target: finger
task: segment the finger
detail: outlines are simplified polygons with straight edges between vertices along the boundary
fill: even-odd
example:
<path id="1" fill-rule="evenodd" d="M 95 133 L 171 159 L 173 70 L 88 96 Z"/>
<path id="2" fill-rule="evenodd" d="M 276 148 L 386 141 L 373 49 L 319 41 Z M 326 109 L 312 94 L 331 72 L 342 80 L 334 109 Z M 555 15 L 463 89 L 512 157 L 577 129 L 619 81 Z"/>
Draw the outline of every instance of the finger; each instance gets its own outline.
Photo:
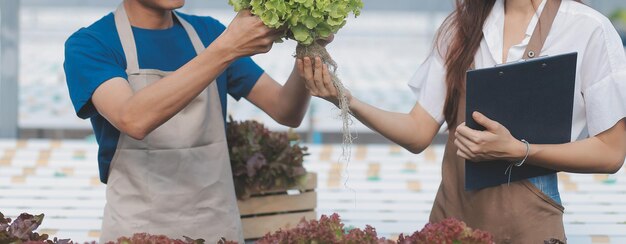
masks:
<path id="1" fill-rule="evenodd" d="M 275 39 L 274 38 L 276 34 L 274 31 L 274 29 L 267 27 L 259 17 L 254 17 L 255 19 L 255 23 L 256 27 L 255 30 L 259 33 L 260 37 L 271 39 Z"/>
<path id="2" fill-rule="evenodd" d="M 474 130 L 466 126 L 464 122 L 457 127 L 455 134 L 457 137 L 462 136 L 463 136 L 471 141 L 475 143 L 478 143 L 480 140 L 480 131 Z"/>
<path id="3" fill-rule="evenodd" d="M 470 157 L 466 154 L 460 150 L 457 150 L 457 156 L 461 157 L 462 158 L 467 160 L 471 160 L 471 157 Z"/>
<path id="4" fill-rule="evenodd" d="M 490 119 L 486 116 L 481 113 L 476 111 L 477 112 L 473 112 L 472 115 L 473 119 L 479 124 L 486 128 L 488 131 L 492 131 L 492 132 L 497 130 L 500 128 L 500 124 L 499 123 L 495 121 Z"/>
<path id="5" fill-rule="evenodd" d="M 474 148 L 476 145 L 475 143 L 465 137 L 461 135 L 455 137 L 455 141 L 457 141 L 460 143 L 461 147 L 467 149 L 466 151 L 470 151 L 471 152 L 470 148 Z"/>
<path id="6" fill-rule="evenodd" d="M 303 70 L 302 75 L 306 85 L 311 92 L 317 94 L 318 92 L 315 85 L 312 77 L 313 75 L 313 69 L 311 61 L 308 57 L 306 57 L 301 61 L 303 64 Z"/>
<path id="7" fill-rule="evenodd" d="M 317 57 L 316 56 L 314 67 L 315 65 L 314 76 L 315 85 L 320 92 L 320 93 L 324 94 L 328 94 L 329 93 L 325 86 L 324 87 L 323 76 L 323 66 L 321 58 Z"/>
<path id="8" fill-rule="evenodd" d="M 323 83 L 324 87 L 333 95 L 338 97 L 338 93 L 336 88 L 332 83 L 332 77 L 330 74 L 328 65 L 324 64 L 323 67 Z"/>
<path id="9" fill-rule="evenodd" d="M 263 33 L 267 34 L 268 36 L 272 31 L 272 29 L 266 25 L 260 17 L 255 15 L 251 13 L 249 17 L 253 17 L 251 18 L 255 21 L 251 24 L 254 26 L 258 28 L 258 29 L 262 29 Z"/>
<path id="10" fill-rule="evenodd" d="M 304 65 L 302 59 L 296 59 L 296 67 L 299 74 L 303 77 L 304 77 Z"/>
<path id="11" fill-rule="evenodd" d="M 304 76 L 305 80 L 312 82 L 314 78 L 313 75 L 313 65 L 312 60 L 308 57 L 304 57 L 303 62 L 304 60 Z"/>
<path id="12" fill-rule="evenodd" d="M 476 143 L 461 135 L 460 135 L 458 136 L 457 136 L 455 141 L 460 141 L 458 142 L 462 145 L 458 148 L 461 148 L 466 152 L 472 156 L 476 156 L 481 154 L 482 151 L 480 146 Z"/>
<path id="13" fill-rule="evenodd" d="M 475 157 L 475 154 L 469 149 L 468 144 L 464 144 L 467 142 L 464 142 L 458 138 L 454 140 L 455 147 L 456 145 L 458 149 L 459 150 L 461 151 L 468 156 L 473 157 L 471 158 Z"/>

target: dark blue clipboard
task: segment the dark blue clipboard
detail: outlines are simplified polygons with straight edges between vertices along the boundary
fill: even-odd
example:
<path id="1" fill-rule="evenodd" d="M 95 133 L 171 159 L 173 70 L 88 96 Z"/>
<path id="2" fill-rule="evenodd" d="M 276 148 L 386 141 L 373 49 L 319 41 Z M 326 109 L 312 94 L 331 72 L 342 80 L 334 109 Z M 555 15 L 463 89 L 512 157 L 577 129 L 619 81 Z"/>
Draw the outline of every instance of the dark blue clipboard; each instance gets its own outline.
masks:
<path id="1" fill-rule="evenodd" d="M 481 130 L 486 129 L 473 121 L 472 112 L 477 111 L 498 122 L 505 126 L 516 139 L 524 139 L 533 144 L 559 144 L 571 142 L 572 119 L 577 59 L 577 52 L 555 56 L 543 57 L 488 68 L 468 71 L 466 82 L 466 125 L 472 129 Z M 473 162 L 466 159 L 465 168 L 465 187 L 468 191 L 501 185 L 509 182 L 509 175 L 504 173 L 511 162 L 501 160 L 486 162 Z M 510 176 L 510 182 L 551 174 L 557 171 L 528 164 L 518 167 L 514 167 Z"/>

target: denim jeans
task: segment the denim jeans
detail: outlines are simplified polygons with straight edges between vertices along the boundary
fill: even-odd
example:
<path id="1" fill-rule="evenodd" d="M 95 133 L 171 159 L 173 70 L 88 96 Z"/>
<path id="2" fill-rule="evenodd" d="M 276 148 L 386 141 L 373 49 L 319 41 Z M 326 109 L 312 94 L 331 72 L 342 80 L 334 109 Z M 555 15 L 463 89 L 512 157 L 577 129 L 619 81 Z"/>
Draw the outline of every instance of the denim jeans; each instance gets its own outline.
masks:
<path id="1" fill-rule="evenodd" d="M 558 189 L 558 183 L 557 174 L 549 174 L 551 175 L 537 176 L 539 177 L 530 178 L 529 181 L 539 189 L 539 190 L 559 204 L 562 204 L 560 196 Z"/>

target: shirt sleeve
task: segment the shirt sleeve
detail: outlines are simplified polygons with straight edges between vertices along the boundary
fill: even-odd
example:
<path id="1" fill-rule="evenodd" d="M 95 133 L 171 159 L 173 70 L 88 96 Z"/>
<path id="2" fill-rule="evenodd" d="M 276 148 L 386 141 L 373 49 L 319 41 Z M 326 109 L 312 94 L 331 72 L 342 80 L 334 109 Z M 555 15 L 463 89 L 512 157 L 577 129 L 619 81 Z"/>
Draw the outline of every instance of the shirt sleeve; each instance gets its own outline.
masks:
<path id="1" fill-rule="evenodd" d="M 626 117 L 626 58 L 620 37 L 610 22 L 607 19 L 593 34 L 587 46 L 581 65 L 581 86 L 584 98 L 587 120 L 588 129 L 590 136 L 594 136 L 603 132 L 611 128 L 622 119 Z"/>
<path id="2" fill-rule="evenodd" d="M 234 99 L 238 100 L 243 97 L 247 97 L 250 92 L 256 83 L 264 72 L 262 68 L 255 63 L 250 57 L 245 57 L 239 59 L 229 66 L 227 70 L 228 92 Z"/>
<path id="3" fill-rule="evenodd" d="M 445 74 L 446 74 L 445 66 L 443 63 L 443 59 L 439 51 L 435 48 L 424 62 L 420 66 L 409 82 L 408 84 L 417 97 L 417 102 L 441 125 L 445 122 L 445 118 L 443 112 L 445 102 L 446 94 Z"/>
<path id="4" fill-rule="evenodd" d="M 104 45 L 96 38 L 86 33 L 79 31 L 71 36 L 65 43 L 65 55 L 64 68 L 70 97 L 78 117 L 85 119 L 90 118 L 98 114 L 94 106 L 91 101 L 91 98 L 96 89 L 104 82 L 116 77 L 127 79 L 127 75 L 124 67 L 118 63 L 111 50 Z"/>
<path id="5" fill-rule="evenodd" d="M 226 70 L 224 74 L 226 75 L 228 92 L 234 99 L 239 100 L 243 97 L 247 97 L 250 92 L 258 80 L 265 71 L 259 66 L 249 57 L 242 57 L 233 62 Z M 215 39 L 225 31 L 226 27 L 218 21 L 212 18 L 207 18 L 207 25 L 209 29 L 209 32 L 216 34 L 213 39 Z"/>

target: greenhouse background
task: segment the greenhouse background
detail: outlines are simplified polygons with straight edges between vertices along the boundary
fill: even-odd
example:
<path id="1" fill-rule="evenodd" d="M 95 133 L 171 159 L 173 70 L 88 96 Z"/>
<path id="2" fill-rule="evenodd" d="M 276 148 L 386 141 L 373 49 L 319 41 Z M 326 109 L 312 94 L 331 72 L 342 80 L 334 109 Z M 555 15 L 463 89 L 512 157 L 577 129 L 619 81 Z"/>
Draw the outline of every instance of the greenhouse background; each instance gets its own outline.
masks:
<path id="1" fill-rule="evenodd" d="M 46 220 L 40 229 L 46 233 L 79 241 L 97 240 L 101 222 L 105 186 L 98 181 L 97 148 L 90 123 L 76 117 L 69 98 L 63 70 L 63 43 L 71 33 L 92 23 L 113 10 L 120 1 L 84 0 L 0 0 L 0 212 L 13 218 L 21 212 L 46 213 Z M 441 177 L 441 162 L 446 135 L 444 129 L 437 138 L 436 143 L 420 155 L 414 155 L 386 140 L 358 122 L 354 124 L 356 139 L 349 165 L 340 161 L 340 123 L 337 110 L 324 101 L 314 98 L 304 123 L 297 130 L 311 155 L 305 159 L 306 170 L 318 173 L 317 215 L 339 213 L 346 224 L 361 228 L 368 224 L 377 228 L 379 234 L 391 238 L 420 229 L 426 223 Z M 406 112 L 412 108 L 416 99 L 406 83 L 431 50 L 433 37 L 438 26 L 452 9 L 453 1 L 429 0 L 367 0 L 361 17 L 351 19 L 328 49 L 340 66 L 339 75 L 354 95 L 369 103 L 391 111 Z M 566 211 L 564 219 L 570 243 L 626 243 L 626 169 L 614 175 L 588 175 L 559 173 L 560 189 Z M 295 43 L 290 41 L 275 45 L 270 53 L 256 56 L 254 60 L 278 81 L 285 81 L 292 69 Z M 212 16 L 227 25 L 235 14 L 225 0 L 189 0 L 181 12 Z M 273 131 L 287 131 L 285 127 L 279 125 L 247 101 L 237 102 L 229 98 L 228 114 L 237 120 L 255 120 L 263 122 Z M 609 17 L 620 9 L 626 10 L 626 0 L 591 0 L 584 2 Z M 626 23 L 615 23 L 626 39 Z"/>

